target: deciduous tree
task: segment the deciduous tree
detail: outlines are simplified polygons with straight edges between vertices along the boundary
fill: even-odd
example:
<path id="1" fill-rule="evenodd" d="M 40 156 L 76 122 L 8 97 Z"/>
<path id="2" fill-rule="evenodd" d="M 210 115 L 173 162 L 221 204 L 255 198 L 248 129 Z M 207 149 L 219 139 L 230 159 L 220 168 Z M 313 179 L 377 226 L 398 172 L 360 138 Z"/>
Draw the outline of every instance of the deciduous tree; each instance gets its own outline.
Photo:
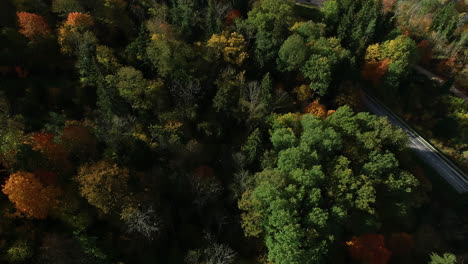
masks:
<path id="1" fill-rule="evenodd" d="M 33 174 L 28 172 L 20 171 L 10 176 L 3 187 L 2 190 L 19 211 L 23 213 L 27 216 L 39 219 L 44 219 L 48 216 L 49 210 L 59 204 L 57 199 L 60 193 L 59 189 L 51 185 L 47 186 L 41 183 L 39 179 Z"/>
<path id="2" fill-rule="evenodd" d="M 69 14 L 66 20 L 63 25 L 59 27 L 58 32 L 58 41 L 61 47 L 62 52 L 68 55 L 74 54 L 78 56 L 80 45 L 84 44 L 92 43 L 96 42 L 94 35 L 89 32 L 94 24 L 94 20 L 90 15 L 77 12 L 74 12 Z"/>
<path id="3" fill-rule="evenodd" d="M 246 51 L 246 42 L 244 38 L 241 34 L 235 32 L 229 33 L 225 30 L 221 35 L 213 34 L 207 42 L 207 47 L 212 48 L 217 56 L 223 56 L 224 61 L 236 65 L 240 65 L 248 58 L 248 54 Z"/>
<path id="4" fill-rule="evenodd" d="M 148 110 L 154 107 L 155 102 L 156 103 L 158 94 L 160 92 L 163 85 L 162 81 L 158 80 L 146 80 L 141 72 L 132 67 L 121 67 L 117 72 L 114 78 L 115 84 L 120 95 L 132 105 L 135 109 L 139 109 Z"/>
<path id="5" fill-rule="evenodd" d="M 307 58 L 308 53 L 308 49 L 304 40 L 301 36 L 297 34 L 293 34 L 284 42 L 279 51 L 279 55 L 278 66 L 281 70 L 292 71 L 300 69 L 303 65 Z"/>
<path id="6" fill-rule="evenodd" d="M 321 104 L 320 104 L 318 100 L 315 100 L 315 101 L 311 103 L 306 107 L 305 112 L 311 114 L 312 114 L 317 117 L 323 119 L 327 117 L 327 110 L 325 106 Z"/>
<path id="7" fill-rule="evenodd" d="M 254 176 L 254 182 L 244 193 L 238 207 L 243 210 L 242 225 L 247 236 L 263 236 L 267 247 L 269 260 L 277 264 L 323 263 L 330 248 L 338 241 L 343 230 L 343 223 L 350 223 L 349 230 L 377 230 L 375 224 L 382 215 L 386 217 L 404 217 L 410 208 L 417 205 L 412 199 L 419 182 L 414 176 L 400 169 L 397 158 L 391 151 L 396 152 L 404 146 L 405 135 L 402 131 L 393 129 L 387 120 L 364 113 L 354 114 L 349 107 L 342 107 L 322 121 L 311 114 L 302 115 L 296 114 L 278 115 L 274 117 L 271 132 L 271 142 L 274 148 L 268 153 L 270 166 Z M 377 258 L 384 261 L 389 257 L 385 250 L 377 251 L 383 254 Z M 380 201 L 386 204 L 381 208 L 389 208 L 388 213 L 380 209 Z"/>
<path id="8" fill-rule="evenodd" d="M 435 253 L 432 253 L 431 255 L 431 259 L 429 263 L 430 264 L 455 264 L 457 263 L 456 256 L 450 253 L 444 253 L 443 255 L 439 255 Z"/>
<path id="9" fill-rule="evenodd" d="M 350 252 L 351 256 L 356 260 L 371 264 L 385 264 L 389 261 L 391 256 L 391 252 L 385 247 L 384 237 L 382 235 L 374 234 L 366 234 L 358 237 L 354 237 L 351 241 L 346 242 Z"/>
<path id="10" fill-rule="evenodd" d="M 80 167 L 76 180 L 79 184 L 80 193 L 90 204 L 101 210 L 105 213 L 112 213 L 112 211 L 122 206 L 125 201 L 124 199 L 127 194 L 127 182 L 129 177 L 129 173 L 127 169 L 121 168 L 117 165 L 106 161 L 98 161 L 100 162 L 86 164 Z"/>
<path id="11" fill-rule="evenodd" d="M 78 12 L 73 12 L 68 14 L 67 20 L 65 21 L 65 25 L 67 25 L 73 27 L 82 27 L 89 28 L 93 26 L 94 24 L 94 20 L 92 16 L 90 15 Z"/>
<path id="12" fill-rule="evenodd" d="M 51 31 L 44 17 L 36 14 L 26 12 L 18 12 L 17 15 L 20 28 L 19 32 L 29 39 L 32 40 L 36 40 L 47 37 L 51 32 Z"/>
<path id="13" fill-rule="evenodd" d="M 293 7 L 293 2 L 286 0 L 261 0 L 256 3 L 253 8 L 248 14 L 248 18 L 241 23 L 241 27 L 247 32 L 255 36 L 255 59 L 261 66 L 265 66 L 267 63 L 272 62 L 276 58 L 279 49 L 281 45 L 287 37 L 288 29 L 294 22 Z"/>

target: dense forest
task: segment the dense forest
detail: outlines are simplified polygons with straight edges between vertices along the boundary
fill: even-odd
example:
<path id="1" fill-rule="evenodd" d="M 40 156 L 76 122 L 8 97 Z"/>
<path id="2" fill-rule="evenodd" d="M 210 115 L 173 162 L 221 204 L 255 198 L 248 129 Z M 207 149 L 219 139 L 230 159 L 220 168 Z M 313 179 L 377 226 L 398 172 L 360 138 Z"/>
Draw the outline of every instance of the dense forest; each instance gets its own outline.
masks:
<path id="1" fill-rule="evenodd" d="M 146 263 L 227 264 L 345 264 L 408 264 L 412 263 L 451 264 L 468 262 L 468 194 L 459 194 L 409 148 L 407 134 L 384 118 L 369 113 L 364 92 L 377 97 L 467 173 L 468 169 L 468 81 L 468 2 L 464 0 L 75 0 L 0 0 L 0 263 L 63 264 L 133 264 Z"/>

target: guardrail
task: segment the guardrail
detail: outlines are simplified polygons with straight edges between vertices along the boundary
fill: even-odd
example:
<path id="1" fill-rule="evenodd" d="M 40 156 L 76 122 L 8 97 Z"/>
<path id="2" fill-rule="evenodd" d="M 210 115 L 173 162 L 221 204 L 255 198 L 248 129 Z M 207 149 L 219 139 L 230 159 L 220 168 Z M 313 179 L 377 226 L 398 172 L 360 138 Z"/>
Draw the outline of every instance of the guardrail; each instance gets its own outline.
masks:
<path id="1" fill-rule="evenodd" d="M 465 173 L 455 164 L 444 155 L 444 154 L 425 139 L 416 131 L 412 128 L 403 120 L 384 104 L 374 97 L 367 91 L 364 89 L 362 89 L 365 95 L 366 99 L 372 102 L 383 109 L 385 113 L 383 114 L 389 116 L 398 122 L 398 126 L 402 127 L 408 133 L 419 141 L 435 155 L 440 159 L 444 161 L 460 178 L 465 186 L 463 187 L 451 185 L 459 192 L 464 192 L 468 191 L 468 179 Z M 432 163 L 428 165 L 433 165 Z"/>

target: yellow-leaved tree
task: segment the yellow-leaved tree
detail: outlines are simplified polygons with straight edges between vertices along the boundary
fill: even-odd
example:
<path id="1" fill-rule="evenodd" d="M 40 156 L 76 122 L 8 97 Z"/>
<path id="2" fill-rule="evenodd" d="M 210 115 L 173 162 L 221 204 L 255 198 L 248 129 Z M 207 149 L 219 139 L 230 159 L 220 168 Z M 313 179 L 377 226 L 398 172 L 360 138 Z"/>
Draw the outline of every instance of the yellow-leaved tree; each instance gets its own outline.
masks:
<path id="1" fill-rule="evenodd" d="M 100 161 L 96 163 L 85 164 L 81 167 L 77 176 L 76 179 L 79 184 L 79 189 L 82 196 L 92 205 L 106 213 L 110 213 L 112 210 L 116 209 L 120 210 L 119 206 L 122 205 L 127 193 L 127 183 L 129 176 L 129 172 L 126 168 L 121 168 L 117 165 L 106 161 Z"/>
<path id="2" fill-rule="evenodd" d="M 240 34 L 235 32 L 229 33 L 225 31 L 221 35 L 213 34 L 211 38 L 207 41 L 207 46 L 213 49 L 218 56 L 223 56 L 224 61 L 237 65 L 241 65 L 248 57 L 248 53 L 246 51 L 246 42 L 244 37 Z"/>

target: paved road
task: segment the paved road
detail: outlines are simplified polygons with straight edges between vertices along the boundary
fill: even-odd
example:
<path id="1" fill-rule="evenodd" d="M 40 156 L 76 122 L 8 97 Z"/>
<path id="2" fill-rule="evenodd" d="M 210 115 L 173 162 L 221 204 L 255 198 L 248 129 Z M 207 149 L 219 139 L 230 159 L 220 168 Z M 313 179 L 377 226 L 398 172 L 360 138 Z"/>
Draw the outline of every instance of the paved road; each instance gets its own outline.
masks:
<path id="1" fill-rule="evenodd" d="M 389 109 L 374 97 L 364 91 L 366 105 L 371 112 L 379 116 L 383 116 L 388 118 L 389 122 L 396 126 L 401 128 L 408 134 L 409 142 L 409 147 L 426 163 L 430 166 L 454 188 L 457 192 L 461 193 L 468 192 L 468 180 L 467 175 L 435 148 Z"/>

